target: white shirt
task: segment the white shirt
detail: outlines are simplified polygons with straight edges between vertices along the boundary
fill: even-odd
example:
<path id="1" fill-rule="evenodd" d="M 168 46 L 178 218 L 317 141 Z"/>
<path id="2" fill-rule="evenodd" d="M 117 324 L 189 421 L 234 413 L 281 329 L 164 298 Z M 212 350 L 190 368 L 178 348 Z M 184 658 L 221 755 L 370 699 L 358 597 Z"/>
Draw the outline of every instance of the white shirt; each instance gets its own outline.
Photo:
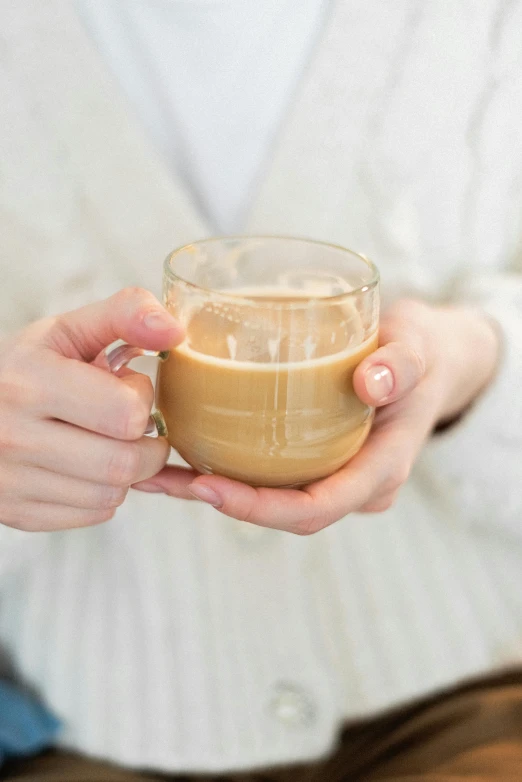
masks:
<path id="1" fill-rule="evenodd" d="M 240 231 L 257 183 L 284 114 L 291 100 L 321 27 L 328 0 L 163 0 L 78 0 L 85 22 L 143 124 L 163 158 L 182 175 L 194 198 L 216 231 L 229 232 Z"/>

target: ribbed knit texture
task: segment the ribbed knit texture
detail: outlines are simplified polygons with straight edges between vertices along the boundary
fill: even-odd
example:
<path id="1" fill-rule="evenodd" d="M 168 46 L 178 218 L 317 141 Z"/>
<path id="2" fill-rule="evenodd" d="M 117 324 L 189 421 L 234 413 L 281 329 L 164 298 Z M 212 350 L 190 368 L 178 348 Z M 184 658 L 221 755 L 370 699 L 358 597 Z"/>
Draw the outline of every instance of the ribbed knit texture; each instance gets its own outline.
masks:
<path id="1" fill-rule="evenodd" d="M 3 585 L 0 631 L 2 640 L 24 679 L 34 684 L 67 727 L 61 741 L 67 746 L 132 765 L 169 769 L 235 768 L 315 757 L 328 749 L 342 720 L 368 714 L 471 675 L 520 659 L 522 631 L 522 552 L 519 543 L 493 530 L 472 533 L 426 511 L 414 487 L 405 489 L 395 509 L 379 518 L 352 517 L 311 539 L 297 539 L 270 530 L 243 530 L 240 523 L 220 518 L 214 511 L 186 503 L 174 509 L 168 499 L 133 496 L 112 524 L 96 529 L 49 536 L 37 561 Z M 281 717 L 280 700 L 288 691 L 297 703 L 289 721 Z"/>
<path id="2" fill-rule="evenodd" d="M 522 446 L 522 289 L 520 278 L 522 155 L 519 127 L 522 114 L 520 3 L 486 0 L 482 3 L 420 4 L 415 0 L 369 3 L 339 0 L 286 121 L 248 223 L 249 230 L 292 232 L 338 241 L 369 253 L 381 267 L 386 296 L 410 291 L 432 298 L 469 298 L 486 307 L 501 325 L 505 349 L 497 380 L 458 426 L 431 440 L 395 507 L 381 516 L 352 516 L 309 539 L 243 525 L 197 504 L 133 492 L 112 523 L 90 529 L 34 536 L 0 527 L 0 639 L 13 671 L 37 691 L 65 725 L 63 745 L 124 764 L 168 770 L 226 770 L 316 758 L 330 749 L 344 720 L 368 715 L 459 680 L 522 659 L 522 494 L 519 487 Z M 171 247 L 209 232 L 177 178 L 170 176 L 126 112 L 126 106 L 66 0 L 4 3 L 0 96 L 5 119 L 0 129 L 0 190 L 1 328 L 8 330 L 47 311 L 58 311 L 133 282 L 158 290 L 161 259 Z"/>

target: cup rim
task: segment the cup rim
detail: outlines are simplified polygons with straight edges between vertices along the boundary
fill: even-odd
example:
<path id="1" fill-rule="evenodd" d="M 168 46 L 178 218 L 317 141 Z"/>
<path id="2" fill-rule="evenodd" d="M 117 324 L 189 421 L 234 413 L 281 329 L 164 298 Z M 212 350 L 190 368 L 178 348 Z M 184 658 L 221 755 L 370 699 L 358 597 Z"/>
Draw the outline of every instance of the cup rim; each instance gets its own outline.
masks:
<path id="1" fill-rule="evenodd" d="M 203 239 L 188 243 L 170 252 L 165 259 L 163 266 L 165 277 L 172 282 L 180 282 L 185 286 L 195 291 L 199 291 L 219 298 L 220 300 L 257 306 L 261 304 L 260 300 L 243 295 L 204 286 L 191 282 L 172 270 L 171 263 L 174 258 L 183 252 L 192 248 L 219 242 L 249 240 L 257 241 L 278 240 L 303 243 L 338 250 L 348 255 L 356 257 L 366 265 L 371 274 L 370 279 L 352 290 L 329 296 L 304 296 L 297 301 L 270 302 L 269 306 L 292 309 L 319 303 L 328 305 L 340 303 L 362 293 L 370 292 L 378 286 L 380 279 L 380 274 L 376 265 L 364 255 L 338 244 L 304 237 L 286 235 L 254 234 L 232 234 Z M 265 299 L 261 306 L 266 307 L 267 303 Z"/>

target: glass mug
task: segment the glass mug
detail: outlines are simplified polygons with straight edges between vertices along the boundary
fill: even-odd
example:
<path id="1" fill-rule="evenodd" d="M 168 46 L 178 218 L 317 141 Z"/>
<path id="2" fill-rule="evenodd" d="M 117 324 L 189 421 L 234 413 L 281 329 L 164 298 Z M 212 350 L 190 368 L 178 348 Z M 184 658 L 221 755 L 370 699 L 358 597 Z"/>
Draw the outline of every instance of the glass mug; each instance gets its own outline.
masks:
<path id="1" fill-rule="evenodd" d="M 155 352 L 125 345 L 105 351 L 106 367 L 115 372 L 139 354 L 161 357 L 156 389 L 156 408 L 147 430 L 165 437 L 186 462 L 201 473 L 215 473 L 252 484 L 275 487 L 304 485 L 335 472 L 360 449 L 370 430 L 375 411 L 357 399 L 352 386 L 353 372 L 362 359 L 377 348 L 379 308 L 379 276 L 376 267 L 362 256 L 341 247 L 308 240 L 279 237 L 230 237 L 199 241 L 176 250 L 164 262 L 163 299 L 166 309 L 183 324 L 186 336 L 182 344 L 168 352 Z"/>

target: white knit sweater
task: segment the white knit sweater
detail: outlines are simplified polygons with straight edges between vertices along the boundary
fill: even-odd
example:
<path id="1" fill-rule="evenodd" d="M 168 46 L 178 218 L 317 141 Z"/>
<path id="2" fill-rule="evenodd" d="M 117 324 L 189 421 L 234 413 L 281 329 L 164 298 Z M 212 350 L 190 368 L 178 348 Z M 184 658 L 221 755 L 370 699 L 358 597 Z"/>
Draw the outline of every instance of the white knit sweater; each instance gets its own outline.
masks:
<path id="1" fill-rule="evenodd" d="M 34 688 L 63 721 L 62 745 L 128 765 L 168 770 L 226 770 L 315 758 L 329 750 L 343 721 L 367 715 L 470 676 L 522 659 L 522 492 L 519 487 L 522 449 L 522 287 L 516 266 L 522 235 L 522 84 L 520 79 L 522 3 L 492 0 L 431 3 L 337 0 L 311 65 L 284 126 L 248 222 L 248 231 L 304 234 L 361 249 L 378 262 L 389 297 L 405 291 L 430 298 L 474 298 L 496 315 L 505 333 L 505 353 L 497 380 L 458 427 L 431 441 L 395 507 L 381 516 L 349 517 L 314 537 L 300 538 L 235 522 L 201 505 L 134 492 L 112 522 L 97 528 L 34 536 L 0 527 L 0 641 L 11 671 Z M 133 123 L 112 79 L 92 48 L 68 0 L 4 0 L 0 36 L 0 197 L 1 329 L 10 330 L 46 312 L 63 310 L 132 282 L 158 290 L 161 259 L 171 247 L 209 232 L 180 183 L 168 173 Z"/>

